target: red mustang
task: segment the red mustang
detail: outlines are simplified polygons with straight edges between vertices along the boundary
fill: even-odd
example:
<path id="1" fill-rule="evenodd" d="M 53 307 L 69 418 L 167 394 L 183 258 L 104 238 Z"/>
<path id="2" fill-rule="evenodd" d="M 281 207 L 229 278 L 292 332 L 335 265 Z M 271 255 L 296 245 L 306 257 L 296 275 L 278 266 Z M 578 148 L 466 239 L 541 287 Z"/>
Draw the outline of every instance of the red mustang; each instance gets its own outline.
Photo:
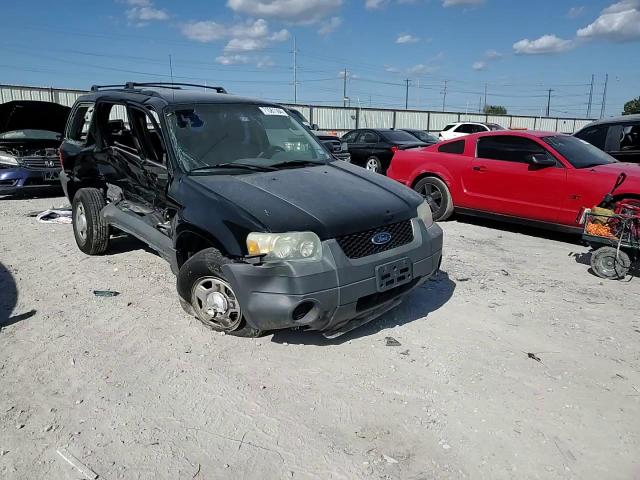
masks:
<path id="1" fill-rule="evenodd" d="M 496 131 L 469 135 L 416 150 L 398 150 L 386 175 L 420 192 L 430 205 L 435 220 L 445 220 L 454 212 L 497 217 L 512 221 L 542 224 L 546 227 L 574 231 L 579 228 L 577 218 L 582 208 L 597 205 L 612 188 L 620 172 L 626 172 L 627 180 L 614 192 L 617 200 L 640 199 L 640 165 L 620 162 L 588 143 L 573 136 L 547 132 L 522 132 Z"/>

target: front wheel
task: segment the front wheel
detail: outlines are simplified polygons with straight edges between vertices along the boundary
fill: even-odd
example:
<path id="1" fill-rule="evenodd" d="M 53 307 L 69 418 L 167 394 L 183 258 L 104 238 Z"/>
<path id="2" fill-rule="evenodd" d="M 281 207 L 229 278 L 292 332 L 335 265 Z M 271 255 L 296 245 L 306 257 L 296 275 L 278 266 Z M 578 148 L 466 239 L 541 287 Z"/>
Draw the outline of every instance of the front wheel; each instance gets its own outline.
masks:
<path id="1" fill-rule="evenodd" d="M 234 262 L 213 248 L 209 248 L 196 253 L 183 264 L 179 271 L 177 279 L 177 286 L 181 304 L 184 310 L 198 319 L 209 329 L 241 337 L 259 337 L 262 332 L 249 326 L 243 316 L 242 308 L 235 292 L 224 276 L 221 266 Z"/>
<path id="2" fill-rule="evenodd" d="M 80 250 L 89 255 L 98 255 L 103 253 L 108 249 L 109 235 L 109 226 L 99 213 L 106 205 L 106 201 L 101 190 L 94 188 L 81 188 L 75 195 L 73 199 L 72 206 L 73 231 L 76 242 Z"/>
<path id="3" fill-rule="evenodd" d="M 422 195 L 431 208 L 434 221 L 444 221 L 451 217 L 454 211 L 454 204 L 449 190 L 446 184 L 440 179 L 436 177 L 425 177 L 418 181 L 414 186 L 414 190 Z"/>
<path id="4" fill-rule="evenodd" d="M 595 274 L 601 278 L 613 280 L 619 280 L 625 278 L 631 266 L 631 261 L 628 254 L 613 247 L 602 247 L 592 253 L 591 262 L 591 266 Z"/>

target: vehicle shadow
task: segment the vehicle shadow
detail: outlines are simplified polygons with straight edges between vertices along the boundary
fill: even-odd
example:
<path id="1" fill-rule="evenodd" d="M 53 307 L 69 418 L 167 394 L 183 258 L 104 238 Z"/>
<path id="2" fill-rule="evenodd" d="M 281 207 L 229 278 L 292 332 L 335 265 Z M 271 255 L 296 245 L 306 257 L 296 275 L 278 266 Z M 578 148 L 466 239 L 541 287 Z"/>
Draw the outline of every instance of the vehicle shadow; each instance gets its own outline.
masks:
<path id="1" fill-rule="evenodd" d="M 152 249 L 145 243 L 133 236 L 123 233 L 111 237 L 109 241 L 109 247 L 105 255 L 113 255 L 131 252 L 137 250 L 143 250 L 148 253 L 158 256 L 158 253 Z"/>
<path id="2" fill-rule="evenodd" d="M 34 199 L 41 198 L 57 198 L 64 197 L 64 193 L 62 189 L 44 187 L 42 190 L 30 190 L 29 193 L 21 193 L 9 195 L 4 195 L 0 194 L 0 201 L 14 201 Z"/>
<path id="3" fill-rule="evenodd" d="M 36 310 L 33 310 L 11 317 L 11 314 L 17 304 L 18 296 L 17 286 L 14 278 L 10 271 L 0 262 L 0 331 L 5 327 L 9 326 L 23 320 L 25 320 L 35 315 Z"/>
<path id="4" fill-rule="evenodd" d="M 500 230 L 515 233 L 551 240 L 578 245 L 582 245 L 582 240 L 580 234 L 576 234 L 550 230 L 539 227 L 508 222 L 480 217 L 466 215 L 456 214 L 454 218 L 458 222 Z"/>
<path id="5" fill-rule="evenodd" d="M 446 304 L 453 295 L 457 284 L 449 278 L 446 272 L 440 271 L 422 285 L 411 292 L 400 305 L 371 322 L 333 339 L 328 339 L 318 332 L 314 331 L 290 330 L 282 330 L 274 332 L 271 339 L 272 342 L 281 344 L 312 345 L 318 346 L 339 345 L 349 341 L 377 334 L 381 331 L 406 324 L 419 319 L 423 319 Z"/>

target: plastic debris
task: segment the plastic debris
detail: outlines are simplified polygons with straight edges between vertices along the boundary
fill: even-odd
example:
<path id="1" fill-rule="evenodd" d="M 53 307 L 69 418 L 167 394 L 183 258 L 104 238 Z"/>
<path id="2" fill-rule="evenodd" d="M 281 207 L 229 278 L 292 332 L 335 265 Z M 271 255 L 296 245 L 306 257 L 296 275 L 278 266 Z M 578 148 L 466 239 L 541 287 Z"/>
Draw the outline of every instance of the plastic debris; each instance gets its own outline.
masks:
<path id="1" fill-rule="evenodd" d="M 61 448 L 62 449 L 57 450 L 58 455 L 68 463 L 76 469 L 87 479 L 94 480 L 98 478 L 98 474 L 85 465 L 79 460 L 65 449 Z"/>
<path id="2" fill-rule="evenodd" d="M 41 223 L 66 224 L 72 224 L 72 211 L 69 209 L 49 209 L 39 213 L 36 217 L 37 221 Z"/>
<path id="3" fill-rule="evenodd" d="M 98 297 L 113 297 L 117 296 L 121 293 L 120 292 L 108 290 L 95 290 L 94 289 L 93 294 Z"/>
<path id="4" fill-rule="evenodd" d="M 395 347 L 403 345 L 399 342 L 399 341 L 392 337 L 388 336 L 389 337 L 385 337 L 386 345 L 387 346 L 391 346 Z"/>
<path id="5" fill-rule="evenodd" d="M 382 455 L 385 461 L 390 464 L 395 464 L 400 463 L 396 459 L 387 455 L 384 454 Z"/>
<path id="6" fill-rule="evenodd" d="M 534 353 L 529 353 L 531 352 L 527 353 L 528 358 L 529 358 L 541 363 L 543 361 Z"/>

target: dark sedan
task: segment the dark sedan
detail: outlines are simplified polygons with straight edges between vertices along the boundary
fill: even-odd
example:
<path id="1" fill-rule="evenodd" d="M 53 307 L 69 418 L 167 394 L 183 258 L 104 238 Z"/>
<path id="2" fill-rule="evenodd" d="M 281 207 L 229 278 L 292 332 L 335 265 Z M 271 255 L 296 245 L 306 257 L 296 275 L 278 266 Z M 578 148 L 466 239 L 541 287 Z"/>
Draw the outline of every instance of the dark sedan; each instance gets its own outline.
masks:
<path id="1" fill-rule="evenodd" d="M 427 145 L 431 145 L 439 142 L 437 137 L 423 130 L 415 129 L 400 129 L 398 130 L 406 132 L 414 136 L 418 140 L 427 144 Z"/>
<path id="2" fill-rule="evenodd" d="M 368 170 L 378 173 L 384 174 L 388 168 L 394 155 L 397 150 L 410 148 L 427 146 L 428 144 L 420 141 L 414 136 L 402 130 L 382 129 L 357 129 L 347 133 L 342 137 L 342 141 L 346 142 L 351 158 L 351 163 L 364 167 Z"/>

